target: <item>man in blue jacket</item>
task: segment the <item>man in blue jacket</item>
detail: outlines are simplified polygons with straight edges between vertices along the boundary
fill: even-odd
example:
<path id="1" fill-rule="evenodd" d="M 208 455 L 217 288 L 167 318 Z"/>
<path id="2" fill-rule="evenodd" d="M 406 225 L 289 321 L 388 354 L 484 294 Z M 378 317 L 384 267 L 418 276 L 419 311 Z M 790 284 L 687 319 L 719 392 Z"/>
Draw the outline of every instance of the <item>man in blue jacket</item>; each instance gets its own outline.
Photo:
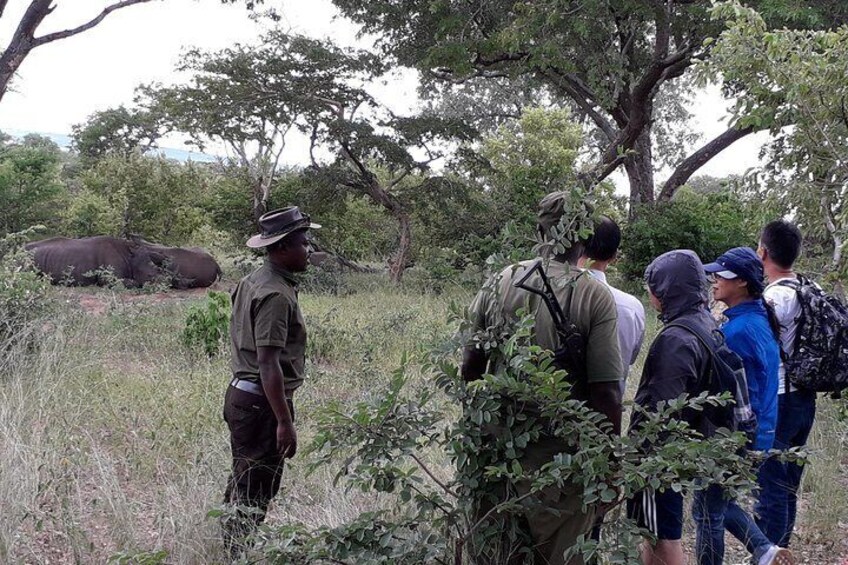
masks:
<path id="1" fill-rule="evenodd" d="M 763 298 L 765 288 L 763 264 L 755 252 L 746 246 L 729 250 L 712 263 L 705 265 L 705 271 L 713 275 L 713 298 L 728 307 L 724 314 L 728 320 L 722 327 L 728 347 L 740 356 L 744 364 L 751 406 L 757 418 L 757 432 L 752 448 L 759 451 L 767 451 L 773 447 L 777 417 L 777 400 L 780 358 L 779 347 L 780 327 L 773 309 Z M 733 500 L 722 506 L 724 491 L 715 484 L 706 490 L 696 493 L 693 508 L 693 516 L 697 524 L 696 549 L 699 565 L 722 565 L 724 555 L 724 532 L 725 528 L 746 545 L 757 565 L 789 565 L 794 563 L 791 553 L 771 543 L 745 511 Z"/>

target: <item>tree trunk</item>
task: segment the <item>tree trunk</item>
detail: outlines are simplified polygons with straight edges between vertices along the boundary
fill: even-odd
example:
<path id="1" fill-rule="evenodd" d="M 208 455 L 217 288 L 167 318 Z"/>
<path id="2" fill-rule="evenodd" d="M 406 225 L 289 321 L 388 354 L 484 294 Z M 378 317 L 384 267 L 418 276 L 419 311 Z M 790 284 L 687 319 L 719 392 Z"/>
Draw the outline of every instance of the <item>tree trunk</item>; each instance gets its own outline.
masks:
<path id="1" fill-rule="evenodd" d="M 254 221 L 257 227 L 259 227 L 259 218 L 268 211 L 267 208 L 267 198 L 261 186 L 259 187 L 254 187 L 253 200 L 253 211 Z"/>
<path id="2" fill-rule="evenodd" d="M 634 152 L 626 157 L 624 163 L 625 169 L 630 185 L 629 212 L 629 218 L 633 220 L 640 205 L 654 202 L 654 181 L 652 151 L 652 143 L 650 135 L 650 126 L 646 126 L 635 143 L 633 150 Z"/>
<path id="3" fill-rule="evenodd" d="M 839 272 L 842 264 L 843 250 L 845 243 L 842 237 L 837 235 L 833 235 L 832 237 L 834 245 L 834 250 L 832 256 L 831 267 L 834 272 Z"/>
<path id="4" fill-rule="evenodd" d="M 397 248 L 395 252 L 390 259 L 388 265 L 390 279 L 395 283 L 400 283 L 404 272 L 410 260 L 412 239 L 410 219 L 406 211 L 395 209 L 392 214 L 398 224 L 399 232 L 399 240 Z"/>
<path id="5" fill-rule="evenodd" d="M 845 242 L 841 232 L 836 223 L 827 193 L 825 192 L 820 199 L 820 204 L 827 231 L 830 236 L 834 246 L 830 267 L 833 272 L 838 272 L 841 266 L 843 247 Z M 819 189 L 828 182 L 824 178 L 822 179 L 816 179 Z"/>
<path id="6" fill-rule="evenodd" d="M 257 228 L 259 228 L 259 220 L 262 215 L 266 213 L 266 204 L 260 200 L 254 199 L 253 206 L 253 212 L 254 222 Z"/>

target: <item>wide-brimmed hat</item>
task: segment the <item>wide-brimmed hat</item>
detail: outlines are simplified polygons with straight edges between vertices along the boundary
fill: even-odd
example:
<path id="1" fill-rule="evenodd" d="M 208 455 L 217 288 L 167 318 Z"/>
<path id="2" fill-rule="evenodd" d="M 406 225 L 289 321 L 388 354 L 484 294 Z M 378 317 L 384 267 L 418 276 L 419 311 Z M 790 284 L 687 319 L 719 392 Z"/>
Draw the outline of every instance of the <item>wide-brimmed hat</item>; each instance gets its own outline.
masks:
<path id="1" fill-rule="evenodd" d="M 740 278 L 748 283 L 749 290 L 754 294 L 761 294 L 765 288 L 763 263 L 751 247 L 738 247 L 728 250 L 713 262 L 704 265 L 705 271 L 725 279 L 733 279 Z"/>
<path id="2" fill-rule="evenodd" d="M 318 224 L 312 223 L 308 215 L 302 213 L 296 205 L 264 213 L 259 219 L 260 233 L 253 236 L 247 241 L 247 246 L 251 248 L 262 248 L 274 244 L 293 232 L 303 229 L 317 229 L 322 227 Z"/>

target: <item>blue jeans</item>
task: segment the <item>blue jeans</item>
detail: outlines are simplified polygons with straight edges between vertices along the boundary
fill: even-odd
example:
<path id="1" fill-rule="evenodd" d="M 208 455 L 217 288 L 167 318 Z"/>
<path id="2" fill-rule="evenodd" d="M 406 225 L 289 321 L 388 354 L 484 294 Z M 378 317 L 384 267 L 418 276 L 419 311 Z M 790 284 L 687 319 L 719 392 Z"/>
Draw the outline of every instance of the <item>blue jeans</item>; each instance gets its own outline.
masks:
<path id="1" fill-rule="evenodd" d="M 749 514 L 734 500 L 724 500 L 724 490 L 714 484 L 707 490 L 696 493 L 693 509 L 693 514 L 696 524 L 696 552 L 698 565 L 722 565 L 724 555 L 724 533 L 725 529 L 742 542 L 757 563 L 773 544 L 762 532 Z"/>
<path id="2" fill-rule="evenodd" d="M 761 468 L 760 479 L 762 489 L 755 510 L 757 524 L 770 541 L 782 547 L 788 547 L 795 523 L 797 506 L 797 496 L 803 471 L 803 467 L 794 463 L 782 463 L 770 458 Z M 778 405 L 778 418 L 775 436 L 774 448 L 784 450 L 794 447 L 800 447 L 806 444 L 815 418 L 816 394 L 810 391 L 792 391 L 779 396 Z"/>
<path id="3" fill-rule="evenodd" d="M 694 494 L 693 509 L 693 517 L 696 524 L 696 562 L 700 565 L 722 565 L 725 547 L 724 541 L 725 519 L 729 501 L 725 498 L 723 489 L 718 485 L 710 485 L 706 490 L 698 491 Z"/>
<path id="4" fill-rule="evenodd" d="M 736 501 L 729 501 L 725 518 L 725 527 L 731 534 L 743 543 L 748 551 L 753 557 L 756 564 L 761 558 L 770 548 L 773 544 L 761 530 L 749 513 L 739 506 Z"/>

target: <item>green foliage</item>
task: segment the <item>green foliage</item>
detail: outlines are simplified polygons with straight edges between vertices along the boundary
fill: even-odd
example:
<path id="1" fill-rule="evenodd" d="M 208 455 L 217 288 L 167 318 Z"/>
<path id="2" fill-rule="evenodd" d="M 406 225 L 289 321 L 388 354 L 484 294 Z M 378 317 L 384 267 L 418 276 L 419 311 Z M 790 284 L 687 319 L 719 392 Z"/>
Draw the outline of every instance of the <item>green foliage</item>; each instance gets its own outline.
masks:
<path id="1" fill-rule="evenodd" d="M 209 357 L 215 356 L 220 350 L 229 334 L 229 323 L 231 315 L 231 299 L 227 292 L 208 291 L 207 299 L 203 304 L 193 305 L 188 311 L 182 336 L 183 345 L 191 349 L 200 349 Z"/>
<path id="2" fill-rule="evenodd" d="M 143 153 L 154 146 L 163 131 L 160 117 L 149 111 L 141 110 L 130 110 L 122 105 L 118 107 L 96 112 L 87 118 L 86 123 L 74 125 L 71 130 L 72 146 L 79 154 L 85 164 L 90 165 L 104 157 L 110 155 L 126 158 L 138 150 Z"/>
<path id="3" fill-rule="evenodd" d="M 37 224 L 55 226 L 64 191 L 59 179 L 60 164 L 61 160 L 59 148 L 48 139 L 35 136 L 28 136 L 23 141 L 0 144 L 0 234 L 20 231 Z"/>
<path id="4" fill-rule="evenodd" d="M 243 168 L 239 167 L 232 163 L 226 163 L 216 168 L 210 180 L 209 193 L 202 203 L 202 207 L 209 215 L 210 221 L 215 227 L 224 231 L 229 235 L 234 243 L 242 244 L 257 231 L 253 214 L 252 199 L 252 190 L 249 178 L 245 176 Z M 271 203 L 270 207 L 275 207 L 276 203 Z"/>
<path id="5" fill-rule="evenodd" d="M 622 250 L 623 259 L 620 265 L 623 274 L 629 279 L 640 279 L 649 263 L 660 254 L 673 249 L 684 248 L 693 250 L 705 261 L 712 260 L 728 249 L 742 245 L 756 247 L 758 234 L 761 224 L 754 224 L 747 219 L 749 209 L 740 197 L 729 191 L 710 193 L 703 195 L 685 189 L 680 191 L 672 201 L 639 208 L 637 219 L 632 223 L 624 227 Z"/>
<path id="6" fill-rule="evenodd" d="M 464 95 L 482 102 L 507 90 L 495 103 L 478 105 L 476 122 L 496 122 L 538 99 L 559 107 L 574 106 L 592 127 L 590 167 L 604 177 L 618 154 L 636 149 L 628 159 L 648 171 L 681 165 L 693 138 L 688 107 L 693 62 L 710 58 L 710 46 L 704 42 L 721 32 L 721 24 L 710 18 L 711 0 L 696 0 L 664 3 L 647 0 L 565 2 L 561 0 L 462 2 L 439 0 L 372 0 L 366 3 L 355 0 L 332 0 L 342 15 L 361 25 L 364 33 L 372 34 L 386 59 L 421 70 L 422 91 Z M 753 0 L 747 4 L 764 11 L 771 26 L 822 27 L 839 25 L 848 19 L 846 4 L 835 0 Z M 642 202 L 653 187 L 649 174 L 634 174 L 629 166 L 632 200 Z M 509 96 L 511 89 L 524 90 L 524 96 Z M 472 106 L 459 98 L 460 107 Z M 453 91 L 443 83 L 459 85 Z"/>
<path id="7" fill-rule="evenodd" d="M 421 250 L 419 254 L 418 266 L 422 274 L 421 279 L 423 290 L 439 294 L 454 286 L 464 286 L 472 288 L 480 283 L 483 273 L 482 264 L 472 265 L 457 249 L 446 247 L 439 248 L 429 247 Z"/>
<path id="8" fill-rule="evenodd" d="M 121 234 L 122 217 L 119 208 L 113 205 L 107 197 L 84 188 L 78 192 L 71 198 L 68 206 L 63 213 L 64 219 L 63 232 L 71 236 L 80 237 L 109 234 Z"/>
<path id="9" fill-rule="evenodd" d="M 6 351 L 12 346 L 29 344 L 40 328 L 37 322 L 44 319 L 49 312 L 48 294 L 50 290 L 50 284 L 33 269 L 30 255 L 24 251 L 23 246 L 36 232 L 35 228 L 3 236 L 0 240 L 0 351 Z"/>
<path id="10" fill-rule="evenodd" d="M 162 157 L 147 157 L 135 153 L 127 157 L 107 156 L 82 173 L 82 189 L 65 214 L 66 231 L 75 236 L 106 235 L 122 236 L 137 234 L 158 243 L 180 245 L 207 221 L 200 206 L 206 194 L 208 177 L 200 167 L 192 163 L 182 164 L 172 162 Z"/>
<path id="11" fill-rule="evenodd" d="M 727 21 L 727 28 L 715 42 L 711 64 L 700 67 L 702 78 L 710 79 L 720 75 L 728 82 L 737 101 L 733 109 L 738 125 L 770 130 L 775 139 L 767 148 L 768 161 L 756 182 L 764 184 L 772 197 L 784 201 L 808 237 L 829 240 L 831 253 L 828 268 L 837 272 L 846 267 L 844 256 L 848 234 L 848 149 L 848 119 L 845 101 L 848 96 L 848 88 L 844 79 L 848 70 L 848 26 L 837 27 L 829 21 L 824 22 L 832 29 L 816 31 L 789 29 L 771 30 L 761 14 L 736 2 L 724 2 L 717 5 L 713 12 L 716 17 Z M 839 18 L 840 11 L 830 15 Z"/>
<path id="12" fill-rule="evenodd" d="M 543 196 L 551 192 L 569 189 L 577 183 L 575 165 L 582 142 L 581 126 L 573 120 L 569 109 L 551 110 L 540 108 L 525 109 L 518 121 L 500 127 L 495 134 L 483 139 L 481 153 L 491 166 L 486 175 L 496 214 L 502 218 L 514 221 L 528 233 L 532 233 L 536 224 L 535 214 L 537 205 Z"/>

